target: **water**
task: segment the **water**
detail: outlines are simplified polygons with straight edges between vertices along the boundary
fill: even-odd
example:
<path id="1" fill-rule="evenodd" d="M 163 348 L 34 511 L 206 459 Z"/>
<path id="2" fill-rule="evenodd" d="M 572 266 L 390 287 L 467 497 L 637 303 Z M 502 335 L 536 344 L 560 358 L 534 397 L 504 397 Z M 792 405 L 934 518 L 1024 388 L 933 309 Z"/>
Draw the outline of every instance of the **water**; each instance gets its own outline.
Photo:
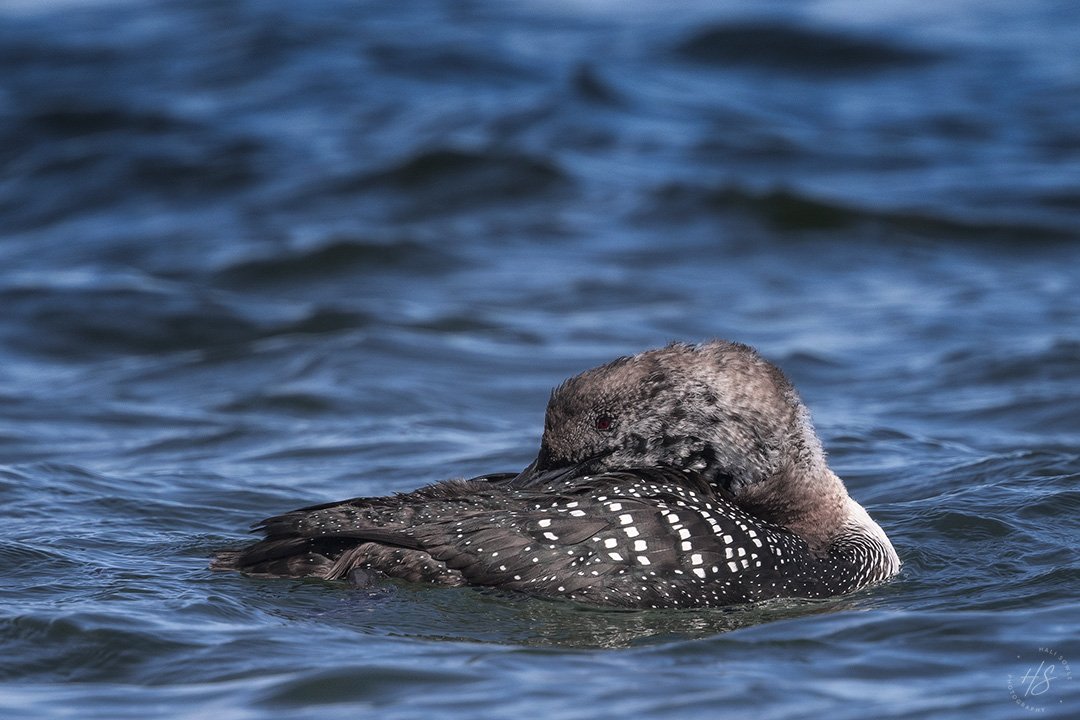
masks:
<path id="1" fill-rule="evenodd" d="M 489 2 L 117 2 L 0 2 L 0 498 L 3 502 L 0 715 L 19 718 L 704 717 L 800 718 L 1077 716 L 1080 711 L 1077 520 L 1080 503 L 1080 7 L 1072 2 L 725 3 Z M 308 503 L 400 491 L 452 476 L 523 468 L 535 452 L 548 390 L 566 376 L 626 352 L 714 335 L 749 342 L 788 371 L 813 411 L 834 468 L 886 529 L 906 565 L 896 581 L 840 599 L 704 612 L 609 612 L 476 590 L 433 590 L 392 583 L 359 590 L 332 582 L 261 581 L 206 570 L 212 550 L 242 542 L 253 520 Z"/>

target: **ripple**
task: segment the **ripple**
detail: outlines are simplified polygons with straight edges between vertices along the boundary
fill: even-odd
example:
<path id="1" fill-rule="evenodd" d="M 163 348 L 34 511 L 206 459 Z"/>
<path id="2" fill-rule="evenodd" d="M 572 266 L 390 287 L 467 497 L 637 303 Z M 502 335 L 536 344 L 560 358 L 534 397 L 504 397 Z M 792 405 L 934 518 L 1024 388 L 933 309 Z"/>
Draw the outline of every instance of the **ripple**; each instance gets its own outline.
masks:
<path id="1" fill-rule="evenodd" d="M 318 705 L 356 702 L 382 704 L 411 697 L 418 693 L 441 693 L 452 687 L 458 693 L 465 686 L 481 679 L 474 673 L 434 669 L 421 669 L 412 664 L 400 665 L 369 665 L 311 671 L 297 674 L 293 677 L 281 680 L 257 699 L 255 704 L 273 707 L 297 707 L 310 708 Z"/>
<path id="2" fill-rule="evenodd" d="M 102 351 L 157 352 L 230 344 L 259 337 L 260 329 L 256 323 L 209 297 L 189 294 L 168 288 L 110 286 L 106 281 L 95 287 L 24 286 L 0 288 L 0 301 L 12 312 L 18 313 L 26 323 L 13 341 L 27 350 L 71 358 L 99 355 Z"/>
<path id="3" fill-rule="evenodd" d="M 421 44 L 392 44 L 388 42 L 377 42 L 371 45 L 367 51 L 381 69 L 397 74 L 422 77 L 427 81 L 436 80 L 465 82 L 470 84 L 483 82 L 502 84 L 537 78 L 536 68 L 514 61 L 512 52 L 492 52 L 488 49 L 481 50 L 471 44 L 433 41 Z"/>
<path id="4" fill-rule="evenodd" d="M 1019 245 L 1033 241 L 1060 242 L 1071 239 L 1071 232 L 1047 225 L 967 220 L 913 211 L 891 211 L 846 204 L 814 197 L 793 189 L 781 187 L 764 191 L 753 190 L 735 185 L 715 188 L 673 183 L 654 190 L 652 207 L 642 212 L 641 217 L 668 220 L 704 213 L 732 216 L 747 216 L 780 233 L 796 233 L 862 229 L 875 226 L 895 236 L 960 240 L 984 244 L 990 242 Z"/>
<path id="5" fill-rule="evenodd" d="M 598 72 L 594 66 L 588 63 L 577 66 L 572 77 L 572 88 L 583 99 L 601 106 L 620 106 L 624 104 L 625 100 Z"/>
<path id="6" fill-rule="evenodd" d="M 264 284 L 300 282 L 344 275 L 355 277 L 367 273 L 376 274 L 391 271 L 403 273 L 431 274 L 435 275 L 459 269 L 464 263 L 456 254 L 412 241 L 384 242 L 345 238 L 335 238 L 316 246 L 301 250 L 286 250 L 262 257 L 256 257 L 236 261 L 217 272 L 217 279 L 227 284 L 245 287 Z"/>
<path id="7" fill-rule="evenodd" d="M 21 662 L 0 664 L 0 677 L 4 680 L 21 679 L 85 682 L 104 681 L 118 677 L 138 678 L 141 674 L 140 668 L 148 665 L 156 668 L 162 657 L 172 653 L 183 654 L 198 644 L 166 639 L 148 629 L 132 630 L 121 626 L 126 624 L 121 617 L 83 613 L 22 615 L 0 619 L 0 637 L 8 651 L 21 658 Z"/>
<path id="8" fill-rule="evenodd" d="M 366 195 L 393 196 L 400 202 L 407 202 L 427 213 L 456 211 L 525 199 L 544 197 L 569 187 L 571 179 L 550 160 L 515 152 L 470 150 L 455 148 L 438 148 L 417 153 L 386 169 L 344 178 L 320 187 L 315 194 L 341 196 Z"/>
<path id="9" fill-rule="evenodd" d="M 193 129 L 197 125 L 160 112 L 137 110 L 115 105 L 89 106 L 68 106 L 59 105 L 43 107 L 32 112 L 25 121 L 23 132 L 28 135 L 39 132 L 62 138 L 74 138 L 103 133 L 130 133 L 154 135 Z"/>
<path id="10" fill-rule="evenodd" d="M 267 413 L 273 414 L 282 413 L 293 413 L 301 415 L 313 415 L 341 411 L 336 398 L 319 392 L 285 391 L 269 390 L 236 398 L 218 408 L 225 412 L 250 413 L 254 414 Z"/>
<path id="11" fill-rule="evenodd" d="M 957 350 L 943 357 L 939 367 L 948 381 L 994 385 L 1010 384 L 1020 381 L 1071 381 L 1080 375 L 1080 339 L 1059 338 L 1052 341 L 1047 347 L 1035 349 L 1025 348 L 1011 349 L 1007 352 L 998 351 L 990 352 L 980 351 L 973 348 Z"/>
<path id="12" fill-rule="evenodd" d="M 34 582 L 42 575 L 45 568 L 52 572 L 73 572 L 80 568 L 80 562 L 57 550 L 25 542 L 9 541 L 0 543 L 0 561 L 6 569 L 5 576 L 6 581 L 19 580 L 24 583 Z"/>
<path id="13" fill-rule="evenodd" d="M 720 25 L 698 31 L 679 45 L 678 50 L 682 55 L 697 62 L 720 65 L 749 66 L 819 76 L 841 73 L 865 73 L 894 68 L 908 68 L 922 66 L 940 59 L 940 53 L 899 44 L 881 38 L 863 37 L 847 32 L 768 22 L 746 22 Z"/>

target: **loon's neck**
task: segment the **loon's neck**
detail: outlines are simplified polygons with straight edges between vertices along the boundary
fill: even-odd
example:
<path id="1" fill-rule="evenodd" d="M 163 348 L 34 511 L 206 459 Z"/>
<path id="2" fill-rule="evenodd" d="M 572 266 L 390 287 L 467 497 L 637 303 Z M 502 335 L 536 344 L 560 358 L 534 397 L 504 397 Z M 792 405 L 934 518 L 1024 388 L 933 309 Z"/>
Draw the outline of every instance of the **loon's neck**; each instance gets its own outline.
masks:
<path id="1" fill-rule="evenodd" d="M 741 488 L 735 499 L 748 513 L 789 530 L 805 540 L 813 553 L 823 555 L 839 533 L 850 512 L 847 503 L 849 498 L 841 480 L 823 464 L 790 466 L 761 481 Z"/>
<path id="2" fill-rule="evenodd" d="M 846 560 L 852 564 L 858 575 L 858 585 L 884 580 L 894 575 L 899 571 L 901 563 L 890 541 L 882 529 L 859 503 L 849 497 L 846 502 L 847 518 L 829 548 L 829 555 Z"/>
<path id="3" fill-rule="evenodd" d="M 872 581 L 892 576 L 899 570 L 900 562 L 892 545 L 882 529 L 856 501 L 849 496 L 843 483 L 822 461 L 787 469 L 759 483 L 743 488 L 736 500 L 749 513 L 786 528 L 804 540 L 812 553 L 820 557 L 857 555 L 861 563 L 868 563 L 874 566 Z"/>

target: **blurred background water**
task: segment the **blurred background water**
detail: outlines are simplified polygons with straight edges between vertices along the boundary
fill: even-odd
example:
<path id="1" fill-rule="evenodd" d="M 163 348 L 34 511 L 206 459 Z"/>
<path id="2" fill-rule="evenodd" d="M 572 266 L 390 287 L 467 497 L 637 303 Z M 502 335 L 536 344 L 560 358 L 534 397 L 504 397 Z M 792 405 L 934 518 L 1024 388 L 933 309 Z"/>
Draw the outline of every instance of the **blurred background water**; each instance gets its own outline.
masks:
<path id="1" fill-rule="evenodd" d="M 1080 5 L 1070 0 L 679 2 L 576 0 L 463 1 L 4 0 L 0 5 L 0 538 L 0 715 L 13 718 L 512 717 L 1024 717 L 1080 715 L 1078 611 L 1080 489 Z M 549 388 L 590 365 L 672 340 L 718 336 L 752 343 L 789 373 L 812 409 L 835 470 L 888 531 L 906 565 L 897 581 L 836 600 L 706 612 L 605 612 L 483 591 L 255 580 L 206 570 L 211 550 L 243 541 L 250 522 L 305 503 L 406 490 L 452 476 L 521 469 L 534 454 Z"/>

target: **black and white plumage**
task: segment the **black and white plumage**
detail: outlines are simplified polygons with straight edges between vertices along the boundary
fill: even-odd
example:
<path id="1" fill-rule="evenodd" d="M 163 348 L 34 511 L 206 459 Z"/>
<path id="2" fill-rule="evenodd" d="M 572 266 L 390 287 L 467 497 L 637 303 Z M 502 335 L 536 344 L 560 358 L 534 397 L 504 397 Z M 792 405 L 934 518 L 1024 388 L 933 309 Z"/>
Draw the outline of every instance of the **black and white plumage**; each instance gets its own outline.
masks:
<path id="1" fill-rule="evenodd" d="M 828 468 L 805 408 L 782 373 L 747 346 L 716 341 L 696 346 L 676 344 L 621 359 L 569 379 L 551 394 L 538 458 L 522 472 L 442 482 L 402 495 L 355 499 L 297 510 L 265 520 L 258 527 L 266 538 L 242 550 L 219 553 L 213 567 L 264 576 L 369 579 L 373 574 L 444 586 L 491 586 L 599 605 L 646 608 L 719 606 L 783 597 L 825 597 L 846 593 L 896 574 L 900 562 L 882 530 L 846 492 L 842 482 Z"/>

